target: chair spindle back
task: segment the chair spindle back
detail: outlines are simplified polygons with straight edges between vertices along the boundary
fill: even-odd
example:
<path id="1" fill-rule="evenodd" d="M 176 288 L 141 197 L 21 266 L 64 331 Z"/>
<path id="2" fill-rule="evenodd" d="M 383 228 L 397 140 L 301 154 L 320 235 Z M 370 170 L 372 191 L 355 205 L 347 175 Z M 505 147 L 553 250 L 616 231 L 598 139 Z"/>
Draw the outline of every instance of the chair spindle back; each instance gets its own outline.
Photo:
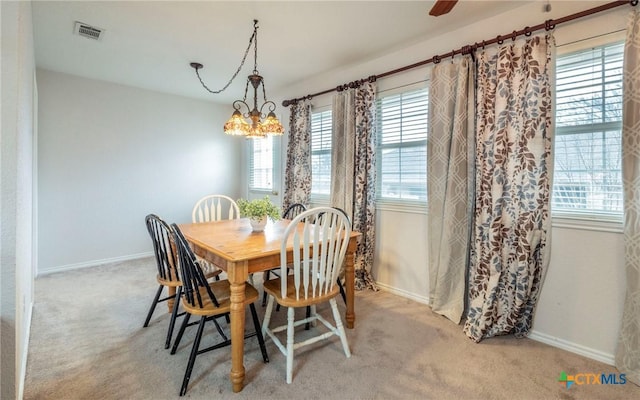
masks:
<path id="1" fill-rule="evenodd" d="M 329 207 L 317 207 L 304 212 L 294 218 L 285 231 L 281 249 L 281 276 L 287 276 L 287 265 L 293 270 L 297 301 L 301 294 L 306 298 L 320 296 L 332 291 L 342 268 L 351 233 L 351 224 L 345 214 L 339 210 Z M 287 264 L 287 247 L 288 243 L 292 245 L 294 250 L 292 264 Z M 281 293 L 283 297 L 287 297 L 287 279 L 282 279 Z"/>
<path id="2" fill-rule="evenodd" d="M 234 200 L 227 196 L 223 195 L 208 195 L 199 200 L 195 205 L 192 211 L 192 222 L 196 223 L 217 221 L 225 219 L 235 219 L 240 218 L 239 208 Z"/>
<path id="3" fill-rule="evenodd" d="M 292 204 L 286 209 L 282 215 L 282 218 L 291 220 L 301 213 L 305 211 L 306 211 L 306 206 L 303 204 L 299 203 L 296 203 Z"/>
<path id="4" fill-rule="evenodd" d="M 174 222 L 171 226 L 173 230 L 181 268 L 183 289 L 185 298 L 191 306 L 196 307 L 203 308 L 204 304 L 202 298 L 203 292 L 207 294 L 214 305 L 219 308 L 219 303 L 215 295 L 211 289 L 196 257 L 183 235 L 178 226 Z M 204 291 L 200 290 L 203 287 Z"/>
<path id="5" fill-rule="evenodd" d="M 152 240 L 159 278 L 169 281 L 179 281 L 179 276 L 176 268 L 177 262 L 177 254 L 173 245 L 172 231 L 169 225 L 157 215 L 153 214 L 148 214 L 145 219 L 147 228 Z"/>

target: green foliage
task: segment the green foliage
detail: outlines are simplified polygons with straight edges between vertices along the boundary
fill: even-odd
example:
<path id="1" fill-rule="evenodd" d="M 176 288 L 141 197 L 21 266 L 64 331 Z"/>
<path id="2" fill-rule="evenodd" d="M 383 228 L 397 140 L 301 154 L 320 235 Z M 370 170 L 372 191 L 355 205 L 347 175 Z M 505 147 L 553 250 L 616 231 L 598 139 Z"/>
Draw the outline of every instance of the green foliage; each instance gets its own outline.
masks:
<path id="1" fill-rule="evenodd" d="M 245 199 L 238 199 L 237 202 L 242 217 L 254 218 L 258 219 L 264 216 L 268 216 L 271 220 L 275 221 L 281 219 L 281 211 L 276 205 L 272 203 L 268 195 L 263 198 L 249 201 Z"/>

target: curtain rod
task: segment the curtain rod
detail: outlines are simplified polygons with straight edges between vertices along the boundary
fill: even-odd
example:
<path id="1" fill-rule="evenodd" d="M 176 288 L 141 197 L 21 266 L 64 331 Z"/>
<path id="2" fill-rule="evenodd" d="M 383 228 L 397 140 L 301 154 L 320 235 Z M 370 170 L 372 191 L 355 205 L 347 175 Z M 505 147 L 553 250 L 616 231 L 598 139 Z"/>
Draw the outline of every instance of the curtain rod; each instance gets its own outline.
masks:
<path id="1" fill-rule="evenodd" d="M 634 6 L 638 5 L 638 0 L 615 1 L 599 6 L 556 19 L 550 19 L 532 27 L 526 27 L 520 30 L 514 30 L 511 34 L 499 35 L 495 38 L 470 45 L 463 46 L 456 50 L 440 55 L 436 55 L 431 58 L 399 68 L 342 85 L 298 98 L 283 101 L 282 106 L 287 107 L 301 101 L 336 91 L 340 91 L 360 86 L 364 82 L 373 82 L 379 78 L 383 78 L 398 73 L 431 63 L 437 64 L 443 59 L 453 57 L 457 54 L 471 54 L 476 50 L 495 43 L 501 44 L 507 39 L 511 39 L 515 41 L 517 37 L 522 35 L 529 36 L 534 32 L 544 28 L 547 31 L 554 29 L 556 25 L 612 9 L 627 4 Z"/>

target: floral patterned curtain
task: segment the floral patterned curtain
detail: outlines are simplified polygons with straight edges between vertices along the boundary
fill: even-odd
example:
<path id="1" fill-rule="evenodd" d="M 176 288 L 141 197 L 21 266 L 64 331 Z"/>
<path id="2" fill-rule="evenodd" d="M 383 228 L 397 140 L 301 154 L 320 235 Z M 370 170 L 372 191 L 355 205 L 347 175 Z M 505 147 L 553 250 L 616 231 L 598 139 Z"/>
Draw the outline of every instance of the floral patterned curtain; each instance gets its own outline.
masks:
<path id="1" fill-rule="evenodd" d="M 552 73 L 551 54 L 555 46 L 552 35 L 532 37 L 500 46 L 496 54 L 490 55 L 489 50 L 480 52 L 477 65 L 476 130 L 476 199 L 470 258 L 468 299 L 469 304 L 464 333 L 476 342 L 488 337 L 512 333 L 519 337 L 526 335 L 529 331 L 549 259 L 550 229 L 550 188 L 553 169 L 551 151 L 553 129 L 551 121 L 552 111 L 551 81 Z"/>
<path id="2" fill-rule="evenodd" d="M 332 141 L 331 190 L 331 206 L 343 209 L 351 219 L 354 230 L 362 233 L 356 252 L 355 261 L 356 276 L 355 289 L 360 290 L 367 288 L 378 290 L 370 274 L 373 263 L 375 240 L 375 180 L 376 166 L 375 153 L 376 143 L 375 120 L 375 97 L 376 85 L 372 82 L 365 82 L 360 87 L 339 92 L 333 98 L 332 116 L 333 120 Z"/>
<path id="3" fill-rule="evenodd" d="M 455 63 L 444 62 L 436 64 L 432 70 L 429 93 L 429 108 L 428 161 L 429 255 L 429 303 L 433 311 L 459 323 L 464 311 L 469 241 L 472 220 L 474 151 L 473 110 L 473 65 L 468 56 Z"/>
<path id="4" fill-rule="evenodd" d="M 627 284 L 622 323 L 615 359 L 616 366 L 628 379 L 640 386 L 640 242 L 638 238 L 640 234 L 640 10 L 633 10 L 628 25 L 625 47 L 623 74 L 623 118 L 622 141 L 622 163 L 624 202 L 624 230 L 625 256 Z"/>
<path id="5" fill-rule="evenodd" d="M 310 137 L 311 123 L 310 102 L 306 100 L 292 105 L 290 111 L 289 131 L 286 160 L 285 175 L 285 187 L 283 199 L 283 209 L 287 209 L 289 205 L 296 203 L 301 203 L 308 207 L 310 202 L 311 184 L 311 141 Z"/>

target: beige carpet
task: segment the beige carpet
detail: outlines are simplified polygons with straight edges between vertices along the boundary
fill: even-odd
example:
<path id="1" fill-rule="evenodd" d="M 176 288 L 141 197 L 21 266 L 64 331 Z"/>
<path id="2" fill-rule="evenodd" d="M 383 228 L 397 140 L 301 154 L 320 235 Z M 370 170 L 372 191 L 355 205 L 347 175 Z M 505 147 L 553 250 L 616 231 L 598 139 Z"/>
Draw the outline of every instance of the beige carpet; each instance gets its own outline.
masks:
<path id="1" fill-rule="evenodd" d="M 269 340 L 266 345 L 272 362 L 263 365 L 255 337 L 248 340 L 245 348 L 246 386 L 240 394 L 232 393 L 229 380 L 230 356 L 229 347 L 198 356 L 186 398 L 199 399 L 547 399 L 640 399 L 640 388 L 630 383 L 623 385 L 574 385 L 569 389 L 557 381 L 560 373 L 618 373 L 613 367 L 526 339 L 500 337 L 475 344 L 463 334 L 460 327 L 432 313 L 428 307 L 388 293 L 367 291 L 356 293 L 356 330 L 346 330 L 353 355 L 350 359 L 345 358 L 337 337 L 303 349 L 295 357 L 293 384 L 285 384 L 285 359 Z M 177 354 L 172 357 L 163 345 L 169 316 L 163 303 L 155 313 L 149 328 L 141 328 L 156 287 L 153 259 L 145 259 L 48 275 L 37 279 L 25 388 L 25 399 L 177 399 L 195 327 L 188 330 Z M 284 309 L 275 316 L 279 321 L 287 316 Z M 211 328 L 207 337 L 217 337 Z M 258 305 L 260 317 L 265 309 Z"/>

